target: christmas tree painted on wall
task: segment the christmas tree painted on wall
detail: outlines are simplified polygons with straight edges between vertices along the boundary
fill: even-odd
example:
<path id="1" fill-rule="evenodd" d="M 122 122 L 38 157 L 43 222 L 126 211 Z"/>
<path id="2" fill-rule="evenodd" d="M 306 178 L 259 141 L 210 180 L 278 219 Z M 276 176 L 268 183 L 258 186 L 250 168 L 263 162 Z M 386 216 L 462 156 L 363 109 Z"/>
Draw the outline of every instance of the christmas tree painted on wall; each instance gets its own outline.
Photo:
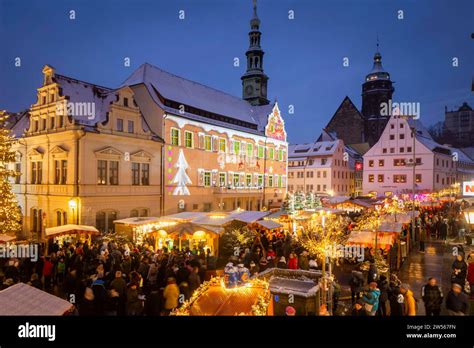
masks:
<path id="1" fill-rule="evenodd" d="M 173 195 L 190 195 L 190 192 L 186 185 L 192 183 L 192 182 L 186 172 L 186 170 L 189 166 L 185 158 L 184 153 L 182 149 L 180 149 L 177 163 L 175 165 L 176 168 L 178 168 L 177 172 L 172 181 L 173 184 L 176 184 L 176 187 L 173 192 Z"/>
<path id="2" fill-rule="evenodd" d="M 12 191 L 12 187 L 9 181 L 10 178 L 18 176 L 20 173 L 10 169 L 8 165 L 15 162 L 15 152 L 11 150 L 13 144 L 14 138 L 6 127 L 6 121 L 8 117 L 3 114 L 0 114 L 0 234 L 7 234 L 13 236 L 21 232 L 22 227 L 21 222 L 22 218 L 21 214 L 21 210 L 19 206 L 15 195 Z"/>

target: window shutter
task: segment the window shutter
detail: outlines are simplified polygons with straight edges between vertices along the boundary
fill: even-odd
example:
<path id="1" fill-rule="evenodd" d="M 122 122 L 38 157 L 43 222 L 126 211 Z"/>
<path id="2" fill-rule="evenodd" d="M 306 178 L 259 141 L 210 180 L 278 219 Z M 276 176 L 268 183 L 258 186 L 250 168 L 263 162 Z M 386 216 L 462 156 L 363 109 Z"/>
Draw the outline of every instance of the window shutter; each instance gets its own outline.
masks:
<path id="1" fill-rule="evenodd" d="M 202 169 L 198 169 L 198 186 L 204 186 L 204 170 Z"/>
<path id="2" fill-rule="evenodd" d="M 204 149 L 204 135 L 203 133 L 199 133 L 198 135 L 199 139 L 199 149 Z"/>
<path id="3" fill-rule="evenodd" d="M 233 176 L 234 172 L 230 171 L 229 171 L 227 175 L 227 184 L 231 186 L 233 186 Z"/>
<path id="4" fill-rule="evenodd" d="M 213 135 L 211 140 L 212 142 L 212 149 L 215 153 L 216 152 L 220 149 L 218 148 L 219 146 L 219 141 L 218 137 Z"/>
<path id="5" fill-rule="evenodd" d="M 234 154 L 234 140 L 229 140 L 229 152 L 232 154 Z"/>
<path id="6" fill-rule="evenodd" d="M 218 171 L 217 169 L 213 169 L 211 173 L 211 180 L 212 186 L 218 186 Z"/>

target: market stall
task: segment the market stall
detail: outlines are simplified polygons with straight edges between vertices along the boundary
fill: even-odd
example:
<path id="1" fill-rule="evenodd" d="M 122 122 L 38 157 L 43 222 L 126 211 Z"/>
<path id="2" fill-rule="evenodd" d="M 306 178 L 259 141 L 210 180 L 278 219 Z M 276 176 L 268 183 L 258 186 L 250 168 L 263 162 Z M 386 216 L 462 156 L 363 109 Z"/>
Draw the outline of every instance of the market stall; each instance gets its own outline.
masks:
<path id="1" fill-rule="evenodd" d="M 0 234 L 0 244 L 3 243 L 11 243 L 15 241 L 17 237 L 9 235 L 5 234 Z"/>
<path id="2" fill-rule="evenodd" d="M 65 300 L 24 283 L 19 283 L 9 287 L 4 290 L 0 291 L 0 316 L 61 316 L 69 314 L 74 308 L 73 304 Z"/>
<path id="3" fill-rule="evenodd" d="M 212 255 L 218 257 L 219 243 L 219 237 L 224 230 L 222 227 L 218 227 L 207 225 L 203 225 L 191 222 L 182 222 L 162 228 L 173 241 L 173 245 L 177 245 L 180 251 L 187 248 L 191 250 L 202 251 L 206 252 L 209 249 Z"/>
<path id="4" fill-rule="evenodd" d="M 92 226 L 82 225 L 68 224 L 66 225 L 56 227 L 46 228 L 45 233 L 46 239 L 56 241 L 60 244 L 66 243 L 87 242 L 90 244 L 92 235 L 100 235 L 99 230 Z"/>

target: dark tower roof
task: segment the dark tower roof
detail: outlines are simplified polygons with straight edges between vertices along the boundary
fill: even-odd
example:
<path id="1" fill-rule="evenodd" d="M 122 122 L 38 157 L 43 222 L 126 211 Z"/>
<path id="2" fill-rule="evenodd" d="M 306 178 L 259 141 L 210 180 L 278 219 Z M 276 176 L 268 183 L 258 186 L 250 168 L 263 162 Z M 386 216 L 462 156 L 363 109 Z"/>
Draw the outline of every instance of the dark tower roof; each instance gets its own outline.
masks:
<path id="1" fill-rule="evenodd" d="M 390 80 L 390 76 L 388 72 L 383 68 L 382 63 L 382 56 L 379 51 L 379 45 L 377 42 L 377 50 L 374 56 L 374 61 L 372 70 L 369 73 L 366 77 L 366 81 L 379 80 Z"/>

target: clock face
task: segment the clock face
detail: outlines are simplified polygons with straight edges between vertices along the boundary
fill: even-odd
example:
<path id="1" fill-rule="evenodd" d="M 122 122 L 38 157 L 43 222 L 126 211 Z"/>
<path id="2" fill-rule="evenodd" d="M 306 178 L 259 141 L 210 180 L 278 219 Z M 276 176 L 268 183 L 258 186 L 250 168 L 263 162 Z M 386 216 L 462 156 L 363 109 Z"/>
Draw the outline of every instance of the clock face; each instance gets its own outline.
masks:
<path id="1" fill-rule="evenodd" d="M 246 85 L 245 92 L 247 95 L 251 95 L 253 92 L 253 86 L 249 85 L 247 87 Z"/>

